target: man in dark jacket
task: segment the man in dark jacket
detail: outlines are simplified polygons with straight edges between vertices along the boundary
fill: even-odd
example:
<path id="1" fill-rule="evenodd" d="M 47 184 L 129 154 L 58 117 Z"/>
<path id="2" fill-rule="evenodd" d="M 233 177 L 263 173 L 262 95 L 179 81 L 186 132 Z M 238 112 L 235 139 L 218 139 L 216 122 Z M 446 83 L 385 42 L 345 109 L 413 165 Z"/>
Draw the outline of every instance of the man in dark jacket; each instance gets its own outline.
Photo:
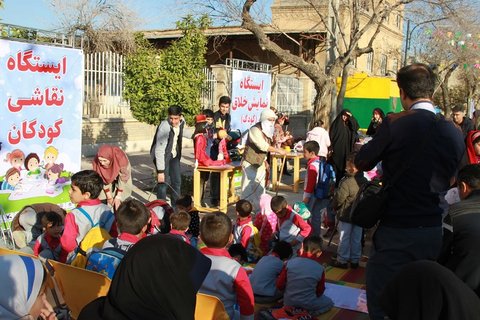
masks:
<path id="1" fill-rule="evenodd" d="M 384 183 L 388 184 L 397 171 L 403 170 L 401 175 L 391 187 L 388 196 L 388 201 L 379 225 L 373 238 L 373 250 L 367 265 L 366 278 L 368 308 L 371 319 L 384 319 L 384 313 L 379 304 L 378 298 L 384 287 L 394 276 L 402 266 L 414 261 L 424 259 L 436 260 L 441 248 L 442 240 L 440 194 L 448 189 L 465 148 L 461 132 L 450 121 L 437 117 L 431 100 L 435 84 L 435 75 L 429 67 L 423 64 L 414 64 L 401 68 L 397 74 L 397 81 L 400 91 L 400 99 L 405 111 L 388 116 L 371 141 L 362 147 L 354 161 L 359 170 L 367 171 L 373 168 L 378 162 L 382 161 Z"/>
<path id="2" fill-rule="evenodd" d="M 459 194 L 462 201 L 454 204 L 449 208 L 449 214 L 454 233 L 445 245 L 446 252 L 443 252 L 444 259 L 443 264 L 450 269 L 475 292 L 480 298 L 480 191 L 480 166 L 470 164 L 461 169 L 458 175 L 458 184 Z"/>
<path id="3" fill-rule="evenodd" d="M 456 105 L 451 109 L 452 113 L 452 117 L 455 124 L 459 126 L 462 131 L 464 138 L 465 139 L 469 131 L 474 130 L 475 130 L 474 122 L 469 118 L 465 116 L 465 110 L 464 106 L 460 105 Z"/>
<path id="4" fill-rule="evenodd" d="M 157 128 L 156 133 L 151 146 L 150 153 L 156 169 L 158 186 L 157 189 L 157 199 L 161 199 L 166 200 L 167 185 L 170 185 L 172 189 L 171 202 L 173 206 L 180 195 L 181 189 L 180 158 L 181 160 L 182 144 L 183 130 L 185 122 L 182 117 L 182 108 L 179 106 L 171 106 L 168 110 L 168 118 L 162 121 Z"/>

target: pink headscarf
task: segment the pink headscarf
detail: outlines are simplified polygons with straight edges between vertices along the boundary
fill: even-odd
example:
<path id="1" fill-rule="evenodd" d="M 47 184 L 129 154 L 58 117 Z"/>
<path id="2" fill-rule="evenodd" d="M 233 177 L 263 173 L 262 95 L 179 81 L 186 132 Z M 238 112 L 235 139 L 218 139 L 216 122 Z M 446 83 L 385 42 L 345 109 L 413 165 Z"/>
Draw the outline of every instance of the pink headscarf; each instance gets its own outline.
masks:
<path id="1" fill-rule="evenodd" d="M 126 155 L 123 150 L 116 146 L 106 145 L 102 145 L 99 149 L 95 158 L 93 161 L 93 170 L 100 174 L 105 184 L 109 184 L 113 182 L 120 175 L 122 181 L 128 181 L 129 177 L 129 173 L 127 169 L 129 161 Z M 104 158 L 110 161 L 110 165 L 108 168 L 104 168 L 99 161 L 98 157 Z"/>

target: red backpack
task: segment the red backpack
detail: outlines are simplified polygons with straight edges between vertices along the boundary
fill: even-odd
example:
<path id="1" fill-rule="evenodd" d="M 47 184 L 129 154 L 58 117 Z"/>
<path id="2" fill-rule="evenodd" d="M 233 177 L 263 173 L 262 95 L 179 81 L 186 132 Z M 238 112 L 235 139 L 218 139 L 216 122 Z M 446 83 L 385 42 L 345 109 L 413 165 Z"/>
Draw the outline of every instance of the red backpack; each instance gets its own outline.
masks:
<path id="1" fill-rule="evenodd" d="M 170 216 L 174 211 L 172 207 L 166 202 L 162 200 L 155 200 L 144 204 L 150 211 L 151 216 L 151 220 L 149 225 L 147 229 L 147 234 L 165 233 L 169 233 L 170 229 Z"/>

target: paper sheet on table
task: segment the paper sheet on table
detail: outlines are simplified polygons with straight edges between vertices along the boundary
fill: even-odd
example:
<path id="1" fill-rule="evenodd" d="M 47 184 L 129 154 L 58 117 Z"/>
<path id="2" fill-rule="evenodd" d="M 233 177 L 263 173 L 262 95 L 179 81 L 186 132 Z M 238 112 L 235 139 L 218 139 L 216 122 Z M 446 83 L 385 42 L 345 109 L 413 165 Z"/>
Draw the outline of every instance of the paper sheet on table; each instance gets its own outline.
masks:
<path id="1" fill-rule="evenodd" d="M 366 294 L 365 290 L 357 288 L 348 287 L 348 286 L 334 284 L 330 283 L 326 283 L 325 286 L 326 288 L 324 294 L 332 299 L 334 303 L 335 307 L 357 311 L 367 313 Z"/>

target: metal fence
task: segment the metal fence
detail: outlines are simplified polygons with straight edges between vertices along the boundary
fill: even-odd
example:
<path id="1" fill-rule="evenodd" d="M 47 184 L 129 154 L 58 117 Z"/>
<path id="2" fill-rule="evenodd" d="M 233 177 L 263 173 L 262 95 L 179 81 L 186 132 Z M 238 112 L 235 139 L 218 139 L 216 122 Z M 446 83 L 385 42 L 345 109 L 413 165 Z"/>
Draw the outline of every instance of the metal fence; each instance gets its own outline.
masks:
<path id="1" fill-rule="evenodd" d="M 302 110 L 302 106 L 303 90 L 302 84 L 299 78 L 291 76 L 282 76 L 278 75 L 276 80 L 276 84 L 277 88 L 276 93 L 276 107 L 279 112 L 285 113 L 289 115 L 296 114 Z"/>
<path id="2" fill-rule="evenodd" d="M 201 101 L 201 105 L 204 109 L 206 108 L 210 109 L 217 104 L 216 103 L 215 99 L 216 95 L 216 92 L 217 80 L 211 69 L 208 68 L 204 68 L 203 71 L 204 73 L 206 78 L 203 89 L 201 91 L 200 97 Z"/>
<path id="3" fill-rule="evenodd" d="M 119 54 L 111 52 L 103 52 L 99 53 L 85 54 L 85 89 L 83 115 L 95 118 L 130 117 L 131 115 L 128 102 L 123 99 L 123 91 L 124 87 L 123 78 L 123 69 L 124 57 Z"/>

